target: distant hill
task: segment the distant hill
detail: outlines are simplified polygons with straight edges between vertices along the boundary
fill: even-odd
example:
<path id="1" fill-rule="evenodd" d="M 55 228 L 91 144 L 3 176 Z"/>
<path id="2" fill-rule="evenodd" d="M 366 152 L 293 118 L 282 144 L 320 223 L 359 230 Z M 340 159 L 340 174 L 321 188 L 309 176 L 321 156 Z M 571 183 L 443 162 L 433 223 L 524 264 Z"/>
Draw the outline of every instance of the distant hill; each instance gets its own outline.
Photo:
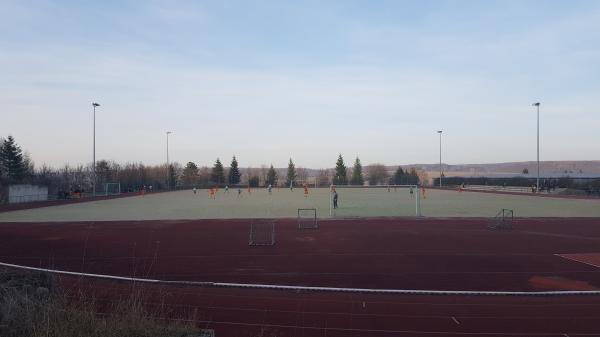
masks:
<path id="1" fill-rule="evenodd" d="M 446 176 L 453 176 L 476 177 L 480 176 L 495 177 L 512 177 L 516 176 L 531 177 L 535 177 L 537 173 L 537 165 L 535 161 L 528 161 L 526 162 L 512 162 L 480 164 L 458 164 L 454 165 L 442 164 L 443 171 Z M 544 161 L 540 162 L 540 175 L 544 177 L 600 177 L 600 160 L 594 161 Z M 428 172 L 430 177 L 437 177 L 439 170 L 439 164 L 411 164 L 409 165 L 399 165 L 405 169 L 416 168 Z M 308 168 L 297 168 L 297 170 L 303 170 L 306 177 L 314 177 L 318 175 L 321 170 Z M 285 179 L 287 168 L 276 168 L 279 177 Z M 391 175 L 398 167 L 398 165 L 391 165 L 387 167 Z M 363 166 L 363 172 L 366 173 L 368 164 Z M 523 173 L 524 170 L 528 170 L 528 174 Z M 326 169 L 332 171 L 333 168 Z M 246 170 L 242 169 L 245 174 Z"/>
<path id="2" fill-rule="evenodd" d="M 526 162 L 514 162 L 481 164 L 467 164 L 451 165 L 443 164 L 442 167 L 446 176 L 493 176 L 497 177 L 508 176 L 537 176 L 537 164 L 534 160 Z M 600 177 L 600 161 L 540 161 L 540 175 L 546 177 L 560 177 L 564 176 L 575 177 Z M 439 172 L 439 164 L 425 164 L 423 165 L 413 165 L 429 172 Z M 528 170 L 528 175 L 523 172 Z"/>

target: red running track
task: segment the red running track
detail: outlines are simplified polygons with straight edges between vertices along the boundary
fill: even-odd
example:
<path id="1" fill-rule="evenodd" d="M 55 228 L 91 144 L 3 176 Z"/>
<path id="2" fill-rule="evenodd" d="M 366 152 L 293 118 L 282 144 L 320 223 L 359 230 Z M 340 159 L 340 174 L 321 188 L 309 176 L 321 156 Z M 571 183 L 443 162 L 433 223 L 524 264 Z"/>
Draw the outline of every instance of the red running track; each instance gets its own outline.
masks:
<path id="1" fill-rule="evenodd" d="M 368 288 L 460 290 L 507 290 L 524 291 L 600 289 L 600 268 L 564 258 L 557 254 L 586 254 L 600 251 L 600 219 L 518 219 L 513 231 L 489 231 L 485 219 L 387 219 L 322 220 L 318 230 L 298 230 L 294 220 L 277 220 L 277 244 L 271 247 L 251 247 L 247 245 L 250 220 L 218 220 L 66 223 L 38 224 L 14 223 L 0 224 L 0 261 L 40 267 L 116 275 L 183 280 Z M 557 336 L 600 335 L 596 322 L 600 319 L 600 298 L 591 296 L 533 298 L 527 297 L 409 296 L 367 294 L 334 294 L 248 289 L 188 288 L 145 286 L 149 293 L 159 292 L 171 306 L 182 312 L 197 312 L 192 319 L 201 326 L 215 329 L 218 336 L 450 336 L 455 335 L 512 336 Z M 76 280 L 76 287 L 88 287 L 109 299 L 132 288 L 128 283 Z M 74 284 L 71 277 L 63 279 L 67 288 Z"/>

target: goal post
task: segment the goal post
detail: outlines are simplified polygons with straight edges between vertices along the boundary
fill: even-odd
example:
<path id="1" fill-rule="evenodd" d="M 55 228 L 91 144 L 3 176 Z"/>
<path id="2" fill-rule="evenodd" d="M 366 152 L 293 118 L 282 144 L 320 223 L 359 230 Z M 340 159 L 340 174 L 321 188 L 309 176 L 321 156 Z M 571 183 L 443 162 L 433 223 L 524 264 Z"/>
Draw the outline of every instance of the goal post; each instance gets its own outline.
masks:
<path id="1" fill-rule="evenodd" d="M 105 183 L 105 195 L 108 196 L 119 195 L 121 192 L 120 183 Z"/>
<path id="2" fill-rule="evenodd" d="M 299 208 L 297 217 L 298 229 L 318 229 L 317 208 Z"/>
<path id="3" fill-rule="evenodd" d="M 341 216 L 413 216 L 422 217 L 421 204 L 421 190 L 418 185 L 377 185 L 373 186 L 353 185 L 331 185 L 329 191 L 329 213 L 330 217 Z M 337 208 L 335 204 L 335 197 L 337 193 Z"/>
<path id="4" fill-rule="evenodd" d="M 257 219 L 251 222 L 248 244 L 250 246 L 271 246 L 275 245 L 275 221 L 266 219 Z"/>

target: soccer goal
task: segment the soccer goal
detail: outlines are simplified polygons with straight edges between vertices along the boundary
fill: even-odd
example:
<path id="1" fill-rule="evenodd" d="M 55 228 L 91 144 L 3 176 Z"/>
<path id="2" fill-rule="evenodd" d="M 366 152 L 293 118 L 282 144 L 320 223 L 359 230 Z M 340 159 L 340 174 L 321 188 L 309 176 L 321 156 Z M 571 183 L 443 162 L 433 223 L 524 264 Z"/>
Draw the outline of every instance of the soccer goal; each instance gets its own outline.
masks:
<path id="1" fill-rule="evenodd" d="M 422 216 L 421 207 L 421 190 L 418 185 L 381 185 L 373 186 L 351 185 L 331 185 L 330 189 L 329 208 L 331 217 L 341 216 L 346 217 L 390 216 Z"/>
<path id="2" fill-rule="evenodd" d="M 492 220 L 488 225 L 488 229 L 501 230 L 508 230 L 512 229 L 514 220 L 514 211 L 511 209 L 501 209 Z"/>
<path id="3" fill-rule="evenodd" d="M 275 245 L 275 221 L 257 219 L 251 223 L 248 244 L 251 246 L 271 246 Z"/>
<path id="4" fill-rule="evenodd" d="M 105 195 L 107 196 L 118 195 L 121 193 L 120 184 L 121 183 L 105 183 Z"/>
<path id="5" fill-rule="evenodd" d="M 317 212 L 317 208 L 299 208 L 298 211 L 297 221 L 298 225 L 298 229 L 317 229 L 318 227 Z"/>

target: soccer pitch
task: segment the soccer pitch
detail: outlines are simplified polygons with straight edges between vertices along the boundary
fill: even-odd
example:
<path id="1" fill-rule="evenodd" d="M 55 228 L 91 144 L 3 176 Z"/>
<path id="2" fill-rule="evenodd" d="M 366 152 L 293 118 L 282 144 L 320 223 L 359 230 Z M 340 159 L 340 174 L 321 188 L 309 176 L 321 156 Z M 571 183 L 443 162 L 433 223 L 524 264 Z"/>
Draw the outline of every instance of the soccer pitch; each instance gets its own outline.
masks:
<path id="1" fill-rule="evenodd" d="M 216 199 L 211 199 L 207 190 L 198 190 L 197 195 L 189 190 L 149 194 L 138 196 L 98 201 L 0 213 L 0 222 L 91 221 L 132 220 L 161 220 L 227 218 L 268 218 L 297 217 L 297 208 L 316 208 L 318 217 L 329 217 L 330 192 L 328 188 L 310 188 L 309 196 L 305 197 L 302 189 L 275 188 L 270 195 L 265 189 L 255 189 L 250 193 L 245 189 L 239 197 L 236 188 L 226 192 L 222 189 L 217 192 Z M 421 198 L 422 215 L 432 217 L 492 217 L 502 208 L 513 209 L 516 217 L 600 217 L 600 200 L 550 198 L 533 196 L 452 191 L 431 189 L 426 191 L 426 198 Z M 415 216 L 415 200 L 406 189 L 388 190 L 384 188 L 339 188 L 339 208 L 336 212 L 335 217 Z"/>

